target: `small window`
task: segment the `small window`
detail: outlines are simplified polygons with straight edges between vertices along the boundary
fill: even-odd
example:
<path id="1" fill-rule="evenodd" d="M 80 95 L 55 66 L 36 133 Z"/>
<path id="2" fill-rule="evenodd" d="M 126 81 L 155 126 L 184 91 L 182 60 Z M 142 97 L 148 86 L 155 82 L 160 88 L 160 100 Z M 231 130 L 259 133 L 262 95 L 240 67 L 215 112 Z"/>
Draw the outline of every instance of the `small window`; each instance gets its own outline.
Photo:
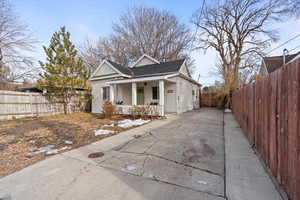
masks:
<path id="1" fill-rule="evenodd" d="M 110 88 L 108 87 L 103 87 L 103 100 L 107 101 L 110 100 Z"/>
<path id="2" fill-rule="evenodd" d="M 158 100 L 159 92 L 159 91 L 158 87 L 152 87 L 152 99 L 154 100 Z"/>
<path id="3" fill-rule="evenodd" d="M 194 96 L 195 95 L 195 91 L 193 89 L 192 91 L 192 95 Z"/>

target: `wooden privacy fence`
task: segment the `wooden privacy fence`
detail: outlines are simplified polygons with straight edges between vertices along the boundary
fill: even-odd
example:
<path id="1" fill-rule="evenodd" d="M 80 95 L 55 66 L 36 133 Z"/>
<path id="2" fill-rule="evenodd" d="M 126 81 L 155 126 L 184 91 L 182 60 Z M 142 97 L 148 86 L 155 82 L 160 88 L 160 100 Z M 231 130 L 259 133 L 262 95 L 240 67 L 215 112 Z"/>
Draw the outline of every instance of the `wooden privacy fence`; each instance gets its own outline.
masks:
<path id="1" fill-rule="evenodd" d="M 297 60 L 279 69 L 262 79 L 253 84 L 234 92 L 232 106 L 233 112 L 250 141 L 254 146 L 269 168 L 278 182 L 286 192 L 290 199 L 296 200 L 300 199 L 300 59 Z"/>
<path id="2" fill-rule="evenodd" d="M 5 119 L 19 118 L 24 117 L 41 116 L 57 114 L 60 114 L 64 112 L 63 105 L 64 104 L 60 103 L 50 102 L 43 94 L 39 93 L 30 93 L 10 91 L 0 91 L 0 120 Z M 68 108 L 68 112 L 74 112 L 81 111 L 85 109 L 85 104 L 82 104 L 75 100 L 69 104 Z"/>
<path id="3" fill-rule="evenodd" d="M 217 94 L 215 93 L 210 92 L 208 93 L 201 93 L 201 107 L 217 107 L 218 105 Z"/>

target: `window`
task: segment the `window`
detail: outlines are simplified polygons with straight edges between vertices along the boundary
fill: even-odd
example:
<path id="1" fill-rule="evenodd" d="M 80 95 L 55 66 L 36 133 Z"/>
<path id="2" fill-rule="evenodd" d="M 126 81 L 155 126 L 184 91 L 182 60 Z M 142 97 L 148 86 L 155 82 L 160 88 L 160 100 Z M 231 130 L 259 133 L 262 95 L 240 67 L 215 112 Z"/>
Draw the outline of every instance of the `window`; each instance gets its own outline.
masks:
<path id="1" fill-rule="evenodd" d="M 158 100 L 159 92 L 159 91 L 158 87 L 152 87 L 152 99 L 154 100 Z"/>
<path id="2" fill-rule="evenodd" d="M 103 100 L 110 100 L 110 88 L 108 87 L 103 87 Z"/>

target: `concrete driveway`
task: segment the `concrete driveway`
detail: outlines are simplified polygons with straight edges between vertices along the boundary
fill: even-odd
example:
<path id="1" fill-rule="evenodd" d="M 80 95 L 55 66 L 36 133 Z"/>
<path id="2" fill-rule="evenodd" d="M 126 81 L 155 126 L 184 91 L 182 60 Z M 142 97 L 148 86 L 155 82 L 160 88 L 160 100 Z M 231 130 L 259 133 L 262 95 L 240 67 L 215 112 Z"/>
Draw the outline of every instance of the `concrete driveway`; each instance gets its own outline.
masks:
<path id="1" fill-rule="evenodd" d="M 98 199 L 105 200 L 216 200 L 225 199 L 225 190 L 224 133 L 224 116 L 221 110 L 214 109 L 202 109 L 198 111 L 187 112 L 181 115 L 172 115 L 166 120 L 160 120 L 128 131 L 87 146 L 76 149 L 47 159 L 6 177 L 0 180 L 0 200 L 16 199 L 25 200 L 38 200 L 42 199 L 49 200 L 55 199 L 76 200 Z M 235 176 L 239 181 L 239 195 L 244 193 L 247 181 L 242 177 L 244 173 L 240 171 L 239 176 Z M 102 157 L 94 158 L 88 158 L 89 154 L 99 152 L 105 153 Z M 273 184 L 268 180 L 267 184 L 260 178 L 260 184 L 264 185 Z M 230 168 L 239 171 L 239 165 L 234 165 Z M 252 195 L 250 199 L 260 199 Z M 231 191 L 235 192 L 235 187 L 231 187 Z M 264 173 L 262 166 L 259 172 Z M 235 181 L 226 179 L 228 183 Z M 275 192 L 271 185 L 271 192 Z M 141 137 L 133 137 L 139 135 Z"/>
<path id="2" fill-rule="evenodd" d="M 93 199 L 112 200 L 116 199 L 129 200 L 151 200 L 168 199 L 177 200 L 221 199 L 224 195 L 224 147 L 222 129 L 222 116 L 218 110 L 203 110 L 186 113 L 178 116 L 172 116 L 166 120 L 153 122 L 149 124 L 87 146 L 47 159 L 0 180 L 0 199 L 20 199 L 24 200 L 43 199 Z M 89 153 L 103 152 L 104 156 L 97 158 L 88 158 Z M 132 137 L 135 135 L 143 135 L 138 138 Z"/>

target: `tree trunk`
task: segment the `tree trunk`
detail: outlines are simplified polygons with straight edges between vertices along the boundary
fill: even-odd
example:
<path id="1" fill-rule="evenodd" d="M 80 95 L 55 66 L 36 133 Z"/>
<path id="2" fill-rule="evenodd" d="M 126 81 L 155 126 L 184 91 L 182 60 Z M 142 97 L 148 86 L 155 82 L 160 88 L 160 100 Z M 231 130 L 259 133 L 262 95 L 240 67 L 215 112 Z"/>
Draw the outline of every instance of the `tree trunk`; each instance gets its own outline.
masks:
<path id="1" fill-rule="evenodd" d="M 65 114 L 69 113 L 67 112 L 68 108 L 67 110 L 68 106 L 68 103 L 64 102 L 63 105 L 64 110 L 64 114 Z"/>

